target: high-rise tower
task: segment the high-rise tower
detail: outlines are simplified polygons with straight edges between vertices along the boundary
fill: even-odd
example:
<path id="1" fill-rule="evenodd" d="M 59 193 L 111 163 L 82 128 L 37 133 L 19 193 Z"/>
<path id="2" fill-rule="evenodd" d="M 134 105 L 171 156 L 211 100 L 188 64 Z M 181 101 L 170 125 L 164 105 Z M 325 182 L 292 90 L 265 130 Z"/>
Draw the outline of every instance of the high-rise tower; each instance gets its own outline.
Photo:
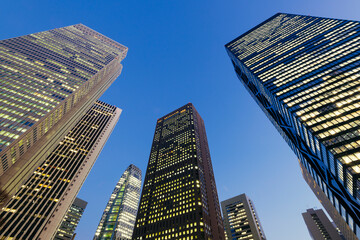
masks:
<path id="1" fill-rule="evenodd" d="M 190 103 L 158 119 L 156 127 L 138 212 L 133 236 L 134 240 L 143 239 L 205 239 L 224 240 L 224 231 L 210 155 L 205 129 L 204 122 L 193 105 Z"/>
<path id="2" fill-rule="evenodd" d="M 32 174 L 0 212 L 0 239 L 47 240 L 53 238 L 70 206 L 73 202 L 92 167 L 116 124 L 122 111 L 118 108 L 98 100 L 59 143 L 46 159 Z"/>
<path id="3" fill-rule="evenodd" d="M 256 211 L 253 202 L 244 194 L 240 195 L 221 202 L 221 205 L 224 218 L 224 223 L 226 234 L 229 240 L 245 239 L 262 240 L 266 240 L 264 232 L 260 223 L 260 220 Z"/>
<path id="4" fill-rule="evenodd" d="M 77 197 L 71 205 L 63 219 L 60 226 L 57 231 L 56 236 L 55 234 L 54 240 L 73 240 L 75 230 L 82 216 L 87 205 L 87 202 Z"/>
<path id="5" fill-rule="evenodd" d="M 131 240 L 136 218 L 140 196 L 141 183 L 142 181 L 141 170 L 134 165 L 132 163 L 125 171 L 121 177 L 113 191 L 104 211 L 96 232 L 95 235 L 94 240 Z"/>
<path id="6" fill-rule="evenodd" d="M 126 56 L 127 48 L 99 33 L 81 24 L 70 26 L 0 41 L 0 161 L 0 209 L 29 177 L 37 166 L 43 162 L 60 141 L 120 74 L 122 68 L 121 61 Z"/>
<path id="7" fill-rule="evenodd" d="M 360 103 L 360 23 L 356 21 L 341 20 L 279 13 L 227 44 L 226 48 L 238 77 L 299 158 L 304 177 L 314 191 L 328 212 L 347 239 L 357 239 L 360 235 Z"/>

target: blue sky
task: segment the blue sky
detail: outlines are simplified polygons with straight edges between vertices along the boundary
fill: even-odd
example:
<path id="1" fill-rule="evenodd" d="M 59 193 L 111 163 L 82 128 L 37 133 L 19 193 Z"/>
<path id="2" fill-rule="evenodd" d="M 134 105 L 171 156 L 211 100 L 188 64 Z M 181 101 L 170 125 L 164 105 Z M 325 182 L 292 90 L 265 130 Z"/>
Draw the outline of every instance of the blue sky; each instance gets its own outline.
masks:
<path id="1" fill-rule="evenodd" d="M 229 0 L 221 1 L 159 0 L 147 1 L 143 0 L 71 1 L 3 1 L 0 10 L 0 40 L 77 23 L 82 23 L 129 47 L 128 55 L 123 62 L 124 68 L 122 74 L 100 99 L 123 109 L 119 122 L 79 193 L 79 197 L 89 202 L 85 213 L 78 226 L 76 240 L 92 239 L 104 208 L 116 183 L 129 164 L 135 164 L 145 173 L 154 131 L 156 119 L 189 102 L 193 103 L 205 121 L 208 138 L 220 201 L 245 192 L 253 200 L 268 239 L 283 240 L 305 240 L 310 238 L 300 213 L 311 207 L 322 207 L 302 178 L 296 157 L 236 77 L 224 47 L 226 43 L 278 12 L 282 12 L 354 20 L 360 20 L 360 0 L 305 0 L 299 1 L 277 0 Z"/>

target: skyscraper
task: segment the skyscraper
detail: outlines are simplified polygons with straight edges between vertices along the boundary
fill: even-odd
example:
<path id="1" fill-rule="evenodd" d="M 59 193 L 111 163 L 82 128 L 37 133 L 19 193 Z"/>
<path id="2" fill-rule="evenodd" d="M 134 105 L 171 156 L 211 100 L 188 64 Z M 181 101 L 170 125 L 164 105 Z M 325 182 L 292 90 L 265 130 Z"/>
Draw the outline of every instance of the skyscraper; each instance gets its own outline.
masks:
<path id="1" fill-rule="evenodd" d="M 132 163 L 125 171 L 115 187 L 103 213 L 95 235 L 94 240 L 131 240 L 134 228 L 140 196 L 141 183 L 142 181 L 141 170 L 134 165 Z"/>
<path id="2" fill-rule="evenodd" d="M 229 240 L 247 239 L 260 240 L 266 240 L 266 238 L 259 219 L 258 214 L 257 215 L 253 202 L 244 194 L 242 194 L 227 200 L 221 202 L 221 205 L 224 218 L 224 223 L 226 234 Z"/>
<path id="3" fill-rule="evenodd" d="M 133 236 L 134 240 L 143 239 L 205 239 L 224 240 L 224 231 L 210 155 L 205 129 L 204 122 L 193 105 L 190 103 L 158 119 L 156 127 L 138 212 Z"/>
<path id="4" fill-rule="evenodd" d="M 87 202 L 79 198 L 75 198 L 74 202 L 71 205 L 63 219 L 60 225 L 54 238 L 54 240 L 72 240 L 75 232 L 75 230 L 80 220 L 87 205 Z"/>
<path id="5" fill-rule="evenodd" d="M 359 123 L 360 71 L 360 31 L 359 22 L 279 13 L 227 44 L 226 48 L 238 77 L 299 158 L 303 174 L 314 181 L 307 180 L 313 190 L 317 185 L 319 190 L 316 195 L 321 201 L 324 207 L 347 239 L 357 239 L 355 235 L 360 236 L 360 183 L 359 179 L 360 167 L 360 127 Z"/>
<path id="6" fill-rule="evenodd" d="M 0 213 L 0 239 L 15 238 L 13 239 L 45 240 L 53 238 L 70 206 L 73 202 L 98 156 L 116 124 L 119 118 L 121 111 L 120 109 L 103 102 L 97 101 L 59 143 L 42 164 L 38 166 L 31 176 L 21 187 L 2 210 Z"/>
<path id="7" fill-rule="evenodd" d="M 329 220 L 325 214 L 321 209 L 316 210 L 312 209 L 307 209 L 307 211 L 303 213 L 302 214 L 303 217 L 306 225 L 313 240 L 329 240 L 327 239 L 336 240 L 342 240 L 336 229 L 333 225 Z"/>
<path id="8" fill-rule="evenodd" d="M 99 33 L 81 24 L 65 27 L 0 41 L 0 135 L 0 209 L 29 177 L 37 166 L 43 162 L 48 154 L 55 148 L 57 144 L 68 132 L 120 74 L 122 67 L 120 63 L 127 53 L 127 48 Z"/>

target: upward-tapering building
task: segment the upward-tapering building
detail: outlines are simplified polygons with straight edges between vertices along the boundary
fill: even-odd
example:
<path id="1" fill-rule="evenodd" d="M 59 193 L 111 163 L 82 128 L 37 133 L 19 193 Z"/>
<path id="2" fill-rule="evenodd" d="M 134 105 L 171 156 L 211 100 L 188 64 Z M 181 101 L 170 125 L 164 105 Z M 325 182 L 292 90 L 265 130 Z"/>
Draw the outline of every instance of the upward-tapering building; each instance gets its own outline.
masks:
<path id="1" fill-rule="evenodd" d="M 218 198 L 204 123 L 193 105 L 190 103 L 158 119 L 156 127 L 138 212 L 133 236 L 133 240 L 146 239 L 204 239 L 225 240 L 224 231 Z"/>
<path id="2" fill-rule="evenodd" d="M 113 191 L 104 211 L 93 240 L 131 240 L 135 223 L 138 207 L 140 196 L 140 192 L 142 180 L 141 170 L 134 165 L 132 163 L 125 171 L 118 182 Z"/>
<path id="3" fill-rule="evenodd" d="M 246 194 L 242 194 L 221 202 L 221 206 L 224 218 L 224 224 L 227 238 L 230 240 L 266 240 L 265 234 L 261 225 L 259 217 L 255 209 L 254 203 L 252 201 Z"/>
<path id="4" fill-rule="evenodd" d="M 60 141 L 120 74 L 122 67 L 121 62 L 126 55 L 128 48 L 81 24 L 70 26 L 0 41 L 0 165 L 0 209 L 10 199 L 32 173 L 36 167 L 43 162 Z"/>
<path id="5" fill-rule="evenodd" d="M 238 77 L 297 155 L 299 159 L 304 177 L 328 212 L 347 239 L 357 239 L 360 235 L 360 78 L 360 23 L 356 21 L 341 20 L 279 13 L 225 45 Z"/>
<path id="6" fill-rule="evenodd" d="M 116 107 L 100 101 L 97 101 L 68 133 L 57 145 L 55 149 L 50 153 L 43 163 L 38 166 L 28 179 L 0 212 L 0 239 L 44 240 L 53 239 L 64 217 L 77 195 L 82 185 L 116 124 L 120 116 L 121 110 Z"/>

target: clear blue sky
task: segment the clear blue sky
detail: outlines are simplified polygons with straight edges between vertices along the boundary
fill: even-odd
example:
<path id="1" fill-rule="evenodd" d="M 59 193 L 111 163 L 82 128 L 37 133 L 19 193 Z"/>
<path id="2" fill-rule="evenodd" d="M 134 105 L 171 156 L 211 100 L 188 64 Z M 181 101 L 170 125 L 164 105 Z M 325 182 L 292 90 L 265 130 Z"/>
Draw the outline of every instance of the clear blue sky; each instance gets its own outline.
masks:
<path id="1" fill-rule="evenodd" d="M 92 239 L 104 208 L 116 183 L 129 164 L 133 163 L 142 169 L 144 175 L 146 170 L 156 119 L 189 102 L 193 103 L 205 121 L 215 175 L 220 201 L 245 192 L 253 200 L 265 232 L 269 240 L 306 240 L 310 238 L 300 213 L 308 208 L 321 206 L 302 177 L 296 157 L 236 77 L 223 45 L 278 12 L 282 12 L 345 19 L 360 20 L 360 0 L 304 0 L 300 1 L 278 0 L 231 0 L 227 1 L 173 0 L 134 0 L 78 1 L 74 0 L 48 1 L 25 0 L 17 1 L 6 1 L 1 2 L 0 15 L 0 40 L 77 23 L 82 23 L 129 47 L 128 57 L 123 62 L 124 67 L 122 75 L 100 99 L 123 109 L 119 122 L 80 192 L 79 197 L 89 202 L 85 213 L 78 226 L 76 239 L 81 240 Z"/>

